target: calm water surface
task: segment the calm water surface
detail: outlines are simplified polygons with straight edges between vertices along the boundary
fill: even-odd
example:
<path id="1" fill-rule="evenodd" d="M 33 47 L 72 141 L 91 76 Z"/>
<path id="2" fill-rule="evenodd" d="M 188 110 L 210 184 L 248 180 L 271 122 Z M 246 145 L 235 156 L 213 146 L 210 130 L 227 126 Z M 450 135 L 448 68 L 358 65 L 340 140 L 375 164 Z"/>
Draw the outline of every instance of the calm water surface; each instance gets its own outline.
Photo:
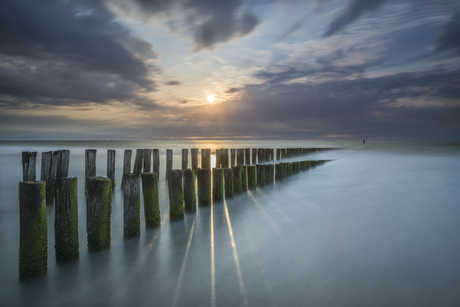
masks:
<path id="1" fill-rule="evenodd" d="M 0 306 L 138 306 L 460 306 L 460 142 L 368 142 L 365 146 L 358 142 L 325 142 L 316 141 L 268 142 L 215 141 L 207 142 L 162 141 L 158 142 L 0 142 Z M 294 147 L 336 147 L 341 149 L 315 153 L 290 160 L 319 159 L 335 160 L 264 188 L 198 209 L 197 214 L 186 214 L 184 221 L 169 222 L 167 188 L 164 178 L 166 148 L 174 148 L 174 168 L 181 167 L 180 148 L 197 148 Z M 22 180 L 21 151 L 38 150 L 37 173 L 39 177 L 41 151 L 71 149 L 69 176 L 78 176 L 80 260 L 69 264 L 56 266 L 54 250 L 54 205 L 47 205 L 48 231 L 48 272 L 45 277 L 21 284 L 18 279 L 19 223 L 18 182 Z M 162 224 L 160 229 L 146 230 L 142 220 L 140 238 L 123 240 L 123 194 L 120 187 L 124 149 L 159 148 L 161 170 L 159 187 Z M 86 243 L 86 207 L 84 193 L 84 149 L 97 148 L 97 175 L 106 176 L 106 149 L 116 149 L 116 188 L 113 199 L 112 226 L 112 247 L 100 253 L 88 253 Z"/>

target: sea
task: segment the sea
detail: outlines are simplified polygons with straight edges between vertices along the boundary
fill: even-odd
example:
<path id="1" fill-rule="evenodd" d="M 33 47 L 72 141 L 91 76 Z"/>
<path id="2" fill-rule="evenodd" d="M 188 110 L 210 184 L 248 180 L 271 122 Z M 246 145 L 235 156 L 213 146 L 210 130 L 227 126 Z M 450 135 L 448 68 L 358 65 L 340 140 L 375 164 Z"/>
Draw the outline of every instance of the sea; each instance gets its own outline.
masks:
<path id="1" fill-rule="evenodd" d="M 347 141 L 309 140 L 275 141 L 164 140 L 158 141 L 0 141 L 0 306 L 266 306 L 419 306 L 460 306 L 460 142 L 384 141 L 361 140 Z M 183 220 L 170 222 L 167 183 L 165 179 L 166 149 L 174 149 L 173 169 L 181 169 L 181 148 L 215 148 L 290 148 L 335 148 L 286 159 L 282 161 L 319 160 L 332 160 L 324 164 L 261 188 L 229 198 L 206 207 L 198 206 L 196 213 L 186 213 Z M 22 179 L 21 152 L 37 151 L 37 180 L 40 176 L 41 152 L 70 149 L 69 176 L 78 178 L 79 260 L 64 264 L 56 264 L 54 245 L 54 203 L 47 204 L 48 256 L 48 271 L 43 277 L 25 282 L 19 281 L 19 183 Z M 123 192 L 120 188 L 124 149 L 137 149 L 158 148 L 160 152 L 159 198 L 162 220 L 160 228 L 146 230 L 141 200 L 141 230 L 139 238 L 123 239 Z M 85 149 L 97 149 L 97 176 L 106 176 L 107 149 L 116 149 L 116 186 L 113 192 L 112 211 L 111 248 L 100 252 L 89 253 L 87 249 L 84 157 Z"/>

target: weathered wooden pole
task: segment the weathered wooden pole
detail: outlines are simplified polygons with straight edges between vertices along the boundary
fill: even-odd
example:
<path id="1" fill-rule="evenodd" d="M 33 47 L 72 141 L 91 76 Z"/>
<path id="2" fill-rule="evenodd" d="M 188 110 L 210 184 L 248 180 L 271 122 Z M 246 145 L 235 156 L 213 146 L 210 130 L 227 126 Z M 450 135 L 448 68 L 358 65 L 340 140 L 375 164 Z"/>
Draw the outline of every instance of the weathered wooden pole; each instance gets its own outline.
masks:
<path id="1" fill-rule="evenodd" d="M 129 149 L 124 151 L 123 170 L 121 186 L 121 189 L 124 189 L 125 185 L 125 179 L 124 175 L 127 174 L 131 173 L 131 164 L 132 150 Z"/>
<path id="2" fill-rule="evenodd" d="M 281 158 L 281 148 L 277 148 L 276 151 L 276 159 L 278 162 Z"/>
<path id="3" fill-rule="evenodd" d="M 284 167 L 284 163 L 279 163 L 275 165 L 275 181 L 279 181 L 284 179 L 285 175 Z"/>
<path id="4" fill-rule="evenodd" d="M 60 178 L 68 177 L 69 164 L 70 160 L 70 150 L 59 150 L 57 155 L 58 159 L 57 162 L 57 166 L 56 170 L 55 177 Z M 54 161 L 54 155 L 53 157 L 53 163 Z"/>
<path id="5" fill-rule="evenodd" d="M 231 149 L 230 152 L 231 150 L 230 160 L 231 158 L 230 163 L 230 167 L 234 167 L 235 166 L 236 154 L 236 149 Z"/>
<path id="6" fill-rule="evenodd" d="M 282 159 L 286 158 L 286 148 L 283 148 L 281 151 L 281 157 Z"/>
<path id="7" fill-rule="evenodd" d="M 211 204 L 211 171 L 210 169 L 206 169 L 198 168 L 197 172 L 198 190 L 198 204 L 206 206 Z"/>
<path id="8" fill-rule="evenodd" d="M 261 187 L 265 185 L 265 166 L 262 164 L 258 164 L 256 165 L 257 173 L 257 186 Z"/>
<path id="9" fill-rule="evenodd" d="M 247 175 L 248 189 L 256 189 L 257 185 L 256 172 L 256 166 L 254 165 L 250 165 L 248 166 L 247 167 Z"/>
<path id="10" fill-rule="evenodd" d="M 111 243 L 111 228 L 112 196 L 111 181 L 109 178 L 97 177 L 91 177 L 87 179 L 86 197 L 87 219 L 87 241 L 89 252 L 102 250 L 110 247 Z"/>
<path id="11" fill-rule="evenodd" d="M 167 149 L 166 152 L 166 177 L 168 177 L 170 172 L 172 171 L 173 163 L 173 150 L 171 149 Z"/>
<path id="12" fill-rule="evenodd" d="M 125 175 L 124 202 L 123 227 L 124 238 L 128 238 L 138 236 L 140 235 L 140 175 L 138 174 L 131 173 Z"/>
<path id="13" fill-rule="evenodd" d="M 242 192 L 246 192 L 248 188 L 247 185 L 247 167 L 248 166 L 244 165 L 242 166 L 241 167 L 241 172 Z"/>
<path id="14" fill-rule="evenodd" d="M 153 149 L 153 173 L 157 173 L 156 174 L 159 179 L 160 165 L 160 160 L 159 153 L 159 149 Z"/>
<path id="15" fill-rule="evenodd" d="M 46 182 L 46 203 L 51 202 L 54 198 L 54 183 L 55 182 L 51 183 L 51 170 L 53 153 L 54 152 L 51 151 L 47 152 L 42 152 L 41 169 L 41 175 L 40 179 Z M 54 180 L 54 175 L 53 178 Z"/>
<path id="16" fill-rule="evenodd" d="M 86 150 L 85 151 L 85 191 L 87 186 L 87 182 L 90 177 L 95 177 L 96 175 L 96 156 L 97 150 L 95 149 L 88 149 Z M 60 177 L 58 176 L 56 175 L 56 177 Z"/>
<path id="17" fill-rule="evenodd" d="M 139 175 L 142 173 L 143 164 L 144 156 L 144 149 L 136 149 L 136 153 L 133 170 L 132 174 L 133 173 Z"/>
<path id="18" fill-rule="evenodd" d="M 256 165 L 257 163 L 258 149 L 256 148 L 252 148 L 252 160 L 251 165 Z"/>
<path id="19" fill-rule="evenodd" d="M 233 173 L 231 168 L 226 168 L 222 170 L 224 170 L 224 174 L 225 192 L 225 198 L 229 198 L 234 196 L 233 179 Z"/>
<path id="20" fill-rule="evenodd" d="M 151 172 L 141 174 L 142 180 L 142 186 L 144 205 L 144 209 L 145 223 L 147 228 L 157 227 L 161 225 L 161 220 L 159 204 L 158 185 L 158 177 L 157 173 Z"/>
<path id="21" fill-rule="evenodd" d="M 143 154 L 143 172 L 151 172 L 152 168 L 152 149 L 144 149 Z"/>
<path id="22" fill-rule="evenodd" d="M 267 148 L 266 151 L 266 160 L 269 161 L 273 161 L 274 159 L 274 150 L 271 148 Z"/>
<path id="23" fill-rule="evenodd" d="M 168 175 L 169 202 L 170 204 L 169 208 L 170 210 L 170 219 L 175 220 L 184 219 L 184 203 L 183 205 L 184 197 L 182 179 L 182 170 L 171 170 Z"/>
<path id="24" fill-rule="evenodd" d="M 36 179 L 36 162 L 37 152 L 32 152 L 24 151 L 26 152 L 22 152 L 22 161 L 23 177 L 23 181 L 35 181 Z"/>
<path id="25" fill-rule="evenodd" d="M 192 161 L 191 162 L 192 166 L 192 170 L 196 171 L 198 168 L 198 149 L 196 148 L 192 148 L 191 151 L 191 157 Z"/>
<path id="26" fill-rule="evenodd" d="M 245 165 L 249 165 L 252 163 L 250 163 L 251 161 L 250 148 L 246 148 L 244 149 L 245 151 Z"/>
<path id="27" fill-rule="evenodd" d="M 45 274 L 47 270 L 47 227 L 46 204 L 46 185 L 45 181 L 27 181 L 25 182 L 19 182 L 19 199 L 20 221 L 20 234 L 19 257 L 19 272 L 20 280 L 27 280 Z"/>
<path id="28" fill-rule="evenodd" d="M 286 176 L 288 176 L 292 175 L 293 171 L 293 163 L 291 162 L 287 162 L 286 172 Z"/>
<path id="29" fill-rule="evenodd" d="M 195 171 L 194 171 L 190 169 L 186 169 L 183 173 L 184 179 L 184 203 L 185 211 L 190 212 L 195 212 L 196 210 L 196 203 L 195 182 Z"/>
<path id="30" fill-rule="evenodd" d="M 116 151 L 114 150 L 110 150 L 110 148 L 107 152 L 107 178 L 111 179 L 112 188 L 112 192 L 115 188 L 115 165 Z"/>
<path id="31" fill-rule="evenodd" d="M 233 178 L 233 188 L 234 194 L 240 194 L 242 191 L 242 177 L 241 166 L 236 166 L 232 168 Z"/>
<path id="32" fill-rule="evenodd" d="M 223 191 L 223 169 L 221 168 L 214 168 L 212 169 L 213 185 L 212 189 L 213 191 L 213 202 L 222 201 L 224 196 Z"/>
<path id="33" fill-rule="evenodd" d="M 55 198 L 55 220 L 54 224 L 55 236 L 55 254 L 57 262 L 65 262 L 72 261 L 79 258 L 79 247 L 78 224 L 78 207 L 77 184 L 77 177 L 55 178 L 54 190 Z"/>
<path id="34" fill-rule="evenodd" d="M 228 149 L 221 149 L 221 168 L 228 168 L 229 166 L 229 154 Z"/>
<path id="35" fill-rule="evenodd" d="M 237 149 L 237 159 L 236 166 L 242 165 L 246 164 L 244 162 L 245 155 L 243 154 L 245 154 L 245 150 L 243 149 Z"/>
<path id="36" fill-rule="evenodd" d="M 293 173 L 298 173 L 300 170 L 300 162 L 296 161 L 292 163 L 293 167 Z"/>
<path id="37" fill-rule="evenodd" d="M 182 149 L 182 171 L 186 170 L 188 167 L 188 149 Z"/>
<path id="38" fill-rule="evenodd" d="M 202 159 L 201 164 L 201 168 L 207 169 L 211 169 L 211 149 L 201 149 L 201 157 Z"/>
<path id="39" fill-rule="evenodd" d="M 269 185 L 274 183 L 274 171 L 275 169 L 274 164 L 265 164 L 265 185 Z"/>
<path id="40" fill-rule="evenodd" d="M 216 163 L 215 167 L 217 168 L 221 168 L 221 151 L 220 149 L 216 149 L 215 153 L 216 155 Z"/>

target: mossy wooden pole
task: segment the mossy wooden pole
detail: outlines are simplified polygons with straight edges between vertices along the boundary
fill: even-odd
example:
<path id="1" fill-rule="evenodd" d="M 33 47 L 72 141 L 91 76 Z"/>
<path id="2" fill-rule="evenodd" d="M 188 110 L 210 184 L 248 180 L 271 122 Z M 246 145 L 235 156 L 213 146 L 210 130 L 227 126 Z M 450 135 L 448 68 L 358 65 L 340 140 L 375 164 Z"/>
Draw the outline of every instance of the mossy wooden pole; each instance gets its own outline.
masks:
<path id="1" fill-rule="evenodd" d="M 152 149 L 144 149 L 143 154 L 143 172 L 151 172 L 152 170 Z"/>
<path id="2" fill-rule="evenodd" d="M 85 151 L 85 191 L 87 186 L 87 182 L 90 177 L 95 177 L 96 175 L 96 155 L 97 151 L 94 149 L 88 149 L 86 150 Z M 58 177 L 57 174 L 56 177 Z"/>
<path id="3" fill-rule="evenodd" d="M 185 171 L 188 167 L 188 149 L 182 149 L 182 171 Z"/>
<path id="4" fill-rule="evenodd" d="M 191 151 L 191 164 L 192 170 L 196 171 L 198 168 L 198 149 L 196 148 L 192 148 Z"/>
<path id="5" fill-rule="evenodd" d="M 237 149 L 237 159 L 236 166 L 244 165 L 245 151 L 244 149 Z"/>
<path id="6" fill-rule="evenodd" d="M 198 168 L 197 172 L 198 190 L 198 201 L 199 205 L 202 205 L 207 206 L 211 204 L 211 171 L 210 169 L 206 169 Z"/>
<path id="7" fill-rule="evenodd" d="M 281 158 L 281 150 L 282 149 L 278 148 L 276 150 L 276 159 L 278 162 Z"/>
<path id="8" fill-rule="evenodd" d="M 201 149 L 201 157 L 202 159 L 201 164 L 201 168 L 207 169 L 211 169 L 211 150 L 209 149 Z"/>
<path id="9" fill-rule="evenodd" d="M 132 174 L 133 173 L 139 175 L 142 173 L 143 164 L 144 158 L 144 149 L 136 149 L 136 153 L 133 170 Z"/>
<path id="10" fill-rule="evenodd" d="M 131 166 L 132 150 L 129 149 L 124 151 L 123 170 L 122 176 L 121 189 L 124 189 L 125 185 L 125 179 L 124 175 L 127 174 L 131 173 Z"/>
<path id="11" fill-rule="evenodd" d="M 257 148 L 252 148 L 252 160 L 251 165 L 255 165 L 254 166 L 257 164 L 257 160 L 258 152 Z"/>
<path id="12" fill-rule="evenodd" d="M 51 151 L 47 152 L 42 152 L 41 169 L 41 175 L 40 179 L 46 182 L 46 201 L 47 203 L 53 201 L 54 197 L 54 183 L 51 183 L 51 170 L 53 153 L 54 152 Z"/>
<path id="13" fill-rule="evenodd" d="M 166 152 L 166 177 L 168 177 L 168 174 L 171 170 L 172 172 L 173 162 L 173 150 L 171 149 L 167 149 Z"/>
<path id="14" fill-rule="evenodd" d="M 70 150 L 59 150 L 59 161 L 57 164 L 56 175 L 54 176 L 61 178 L 68 177 L 69 164 L 70 160 Z"/>
<path id="15" fill-rule="evenodd" d="M 182 170 L 171 170 L 168 175 L 169 204 L 170 214 L 170 219 L 175 220 L 184 219 L 184 203 L 183 205 L 184 197 L 182 179 Z"/>
<path id="16" fill-rule="evenodd" d="M 247 167 L 248 166 L 244 165 L 240 167 L 241 169 L 241 178 L 242 192 L 246 192 L 248 188 L 247 185 Z"/>
<path id="17" fill-rule="evenodd" d="M 245 150 L 245 165 L 250 165 L 251 163 L 250 164 L 251 160 L 251 156 L 250 154 L 251 150 L 252 149 L 248 148 L 243 149 Z"/>
<path id="18" fill-rule="evenodd" d="M 230 159 L 230 167 L 234 167 L 235 166 L 236 154 L 236 149 L 231 149 L 230 152 L 231 152 Z"/>
<path id="19" fill-rule="evenodd" d="M 184 185 L 184 205 L 185 211 L 190 212 L 195 212 L 196 210 L 196 203 L 195 182 L 195 171 L 194 171 L 190 169 L 186 169 L 183 173 Z"/>
<path id="20" fill-rule="evenodd" d="M 275 165 L 275 181 L 279 181 L 284 179 L 285 174 L 284 173 L 284 165 L 283 163 L 279 163 Z"/>
<path id="21" fill-rule="evenodd" d="M 217 168 L 221 168 L 221 151 L 220 149 L 216 149 L 215 153 L 216 157 L 216 163 L 215 167 Z"/>
<path id="22" fill-rule="evenodd" d="M 229 153 L 228 149 L 221 149 L 221 168 L 228 168 L 229 166 Z"/>
<path id="23" fill-rule="evenodd" d="M 213 196 L 213 202 L 222 201 L 224 196 L 223 191 L 223 169 L 221 168 L 213 168 L 212 171 L 212 176 L 213 180 L 212 184 L 213 184 L 212 188 Z"/>
<path id="24" fill-rule="evenodd" d="M 159 149 L 155 149 L 151 150 L 153 151 L 153 173 L 156 173 L 157 177 L 159 177 L 160 165 Z"/>
<path id="25" fill-rule="evenodd" d="M 254 165 L 249 165 L 251 166 L 247 166 L 247 173 L 248 189 L 253 190 L 251 189 L 256 189 L 257 185 L 256 170 L 256 166 Z"/>
<path id="26" fill-rule="evenodd" d="M 91 252 L 110 248 L 111 242 L 111 218 L 112 206 L 111 179 L 100 177 L 91 177 L 87 179 L 86 197 L 87 219 L 87 238 L 88 250 Z"/>
<path id="27" fill-rule="evenodd" d="M 269 185 L 274 183 L 274 171 L 275 169 L 274 164 L 265 164 L 265 185 Z"/>
<path id="28" fill-rule="evenodd" d="M 228 198 L 232 197 L 234 196 L 233 179 L 233 173 L 231 168 L 227 168 L 223 169 L 224 173 L 224 177 L 225 193 L 225 197 Z"/>
<path id="29" fill-rule="evenodd" d="M 20 237 L 19 252 L 19 274 L 20 280 L 26 280 L 46 274 L 47 268 L 47 227 L 46 204 L 46 185 L 45 181 L 28 181 L 26 182 L 19 182 Z"/>
<path id="30" fill-rule="evenodd" d="M 241 166 L 236 166 L 232 168 L 232 170 L 233 176 L 232 174 L 233 180 L 233 188 L 234 194 L 240 194 L 242 191 L 242 181 Z"/>
<path id="31" fill-rule="evenodd" d="M 286 157 L 286 148 L 283 148 L 281 151 L 281 159 L 287 158 Z"/>
<path id="32" fill-rule="evenodd" d="M 55 178 L 54 190 L 55 198 L 55 220 L 54 224 L 55 236 L 55 254 L 57 262 L 66 262 L 75 260 L 79 258 L 79 247 L 78 224 L 78 206 L 77 183 L 77 177 L 64 178 L 60 178 Z"/>
<path id="33" fill-rule="evenodd" d="M 257 186 L 259 187 L 263 187 L 265 184 L 265 166 L 261 164 L 257 164 L 256 166 L 257 172 Z"/>
<path id="34" fill-rule="evenodd" d="M 140 174 L 125 174 L 124 203 L 123 228 L 124 238 L 128 238 L 138 236 L 140 235 Z"/>
<path id="35" fill-rule="evenodd" d="M 300 162 L 298 161 L 296 161 L 292 163 L 293 167 L 293 173 L 298 173 L 300 170 Z"/>
<path id="36" fill-rule="evenodd" d="M 107 152 L 107 178 L 111 179 L 112 188 L 112 192 L 115 188 L 115 165 L 116 151 L 114 150 L 110 150 L 110 148 Z"/>
<path id="37" fill-rule="evenodd" d="M 273 161 L 275 160 L 275 151 L 272 147 L 270 150 L 270 160 Z"/>
<path id="38" fill-rule="evenodd" d="M 24 151 L 26 152 L 22 152 L 22 161 L 23 177 L 23 181 L 35 181 L 36 179 L 36 162 L 37 152 L 32 152 Z"/>
<path id="39" fill-rule="evenodd" d="M 142 186 L 144 205 L 144 209 L 145 223 L 147 228 L 157 227 L 161 225 L 161 220 L 159 204 L 158 185 L 158 175 L 153 172 L 141 173 L 142 181 Z"/>

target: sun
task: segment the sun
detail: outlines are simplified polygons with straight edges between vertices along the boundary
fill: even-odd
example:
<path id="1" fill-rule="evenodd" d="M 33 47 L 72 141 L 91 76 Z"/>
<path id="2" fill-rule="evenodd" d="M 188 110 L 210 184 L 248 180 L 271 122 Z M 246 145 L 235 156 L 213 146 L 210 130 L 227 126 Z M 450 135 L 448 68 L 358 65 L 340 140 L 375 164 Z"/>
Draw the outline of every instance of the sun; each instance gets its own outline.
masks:
<path id="1" fill-rule="evenodd" d="M 212 104 L 214 100 L 214 96 L 212 95 L 208 95 L 207 98 L 208 101 Z"/>

